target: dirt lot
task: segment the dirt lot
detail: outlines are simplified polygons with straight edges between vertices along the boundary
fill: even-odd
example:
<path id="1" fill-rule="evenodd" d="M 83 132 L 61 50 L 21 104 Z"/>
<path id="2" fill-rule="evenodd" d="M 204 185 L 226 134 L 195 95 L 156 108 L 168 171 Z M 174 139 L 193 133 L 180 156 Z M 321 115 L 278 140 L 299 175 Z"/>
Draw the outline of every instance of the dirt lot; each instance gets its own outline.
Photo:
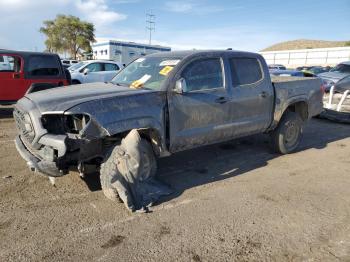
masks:
<path id="1" fill-rule="evenodd" d="M 159 173 L 160 179 L 169 184 L 176 192 L 153 208 L 153 212 L 148 214 L 130 214 L 121 203 L 114 203 L 106 199 L 101 192 L 97 176 L 92 176 L 83 181 L 75 172 L 58 180 L 55 187 L 51 186 L 47 178 L 30 172 L 15 150 L 13 140 L 15 131 L 10 108 L 0 108 L 0 261 L 201 261 L 350 261 L 350 181 L 349 177 L 350 163 L 350 126 L 331 123 L 323 120 L 312 120 L 305 129 L 304 138 L 299 152 L 291 155 L 281 156 L 270 153 L 265 136 L 258 136 L 247 139 L 185 152 L 160 161 Z"/>

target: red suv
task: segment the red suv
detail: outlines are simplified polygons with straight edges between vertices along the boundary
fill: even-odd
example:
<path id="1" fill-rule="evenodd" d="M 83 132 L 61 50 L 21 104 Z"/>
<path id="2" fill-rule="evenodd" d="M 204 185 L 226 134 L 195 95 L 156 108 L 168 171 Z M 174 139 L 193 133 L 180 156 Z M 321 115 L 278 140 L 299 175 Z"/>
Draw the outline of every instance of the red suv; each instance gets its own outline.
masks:
<path id="1" fill-rule="evenodd" d="M 57 54 L 33 52 L 28 52 L 4 50 L 0 50 L 0 105 L 17 103 L 15 102 L 23 97 L 26 93 L 34 92 L 60 86 L 68 85 L 70 82 L 70 75 L 68 71 L 63 68 L 59 57 Z"/>

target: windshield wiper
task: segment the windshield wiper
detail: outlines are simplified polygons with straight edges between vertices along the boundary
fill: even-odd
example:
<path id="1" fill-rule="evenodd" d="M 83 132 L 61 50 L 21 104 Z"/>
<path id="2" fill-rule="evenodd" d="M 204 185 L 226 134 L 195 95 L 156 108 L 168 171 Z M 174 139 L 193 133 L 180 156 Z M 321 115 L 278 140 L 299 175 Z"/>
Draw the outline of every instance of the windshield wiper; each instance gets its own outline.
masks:
<path id="1" fill-rule="evenodd" d="M 109 82 L 113 84 L 113 85 L 117 85 L 118 86 L 131 88 L 130 85 L 128 85 L 124 83 L 120 83 L 116 82 L 118 83 L 114 82 Z M 140 89 L 153 90 L 153 89 L 143 86 L 136 89 Z"/>
<path id="2" fill-rule="evenodd" d="M 109 82 L 112 83 L 114 85 L 125 87 L 130 87 L 126 84 L 119 83 L 113 82 Z"/>

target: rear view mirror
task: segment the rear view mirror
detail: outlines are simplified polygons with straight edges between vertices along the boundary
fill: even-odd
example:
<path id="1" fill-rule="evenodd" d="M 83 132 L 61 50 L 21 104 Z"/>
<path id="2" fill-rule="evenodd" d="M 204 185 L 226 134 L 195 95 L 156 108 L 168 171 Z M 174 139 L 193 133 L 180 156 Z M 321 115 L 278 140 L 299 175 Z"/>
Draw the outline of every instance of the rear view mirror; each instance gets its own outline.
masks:
<path id="1" fill-rule="evenodd" d="M 187 92 L 187 88 L 186 81 L 184 78 L 180 78 L 180 79 L 176 81 L 175 87 L 174 91 L 179 94 L 185 93 Z"/>
<path id="2" fill-rule="evenodd" d="M 83 74 L 86 75 L 91 71 L 87 68 L 86 67 L 83 71 Z"/>

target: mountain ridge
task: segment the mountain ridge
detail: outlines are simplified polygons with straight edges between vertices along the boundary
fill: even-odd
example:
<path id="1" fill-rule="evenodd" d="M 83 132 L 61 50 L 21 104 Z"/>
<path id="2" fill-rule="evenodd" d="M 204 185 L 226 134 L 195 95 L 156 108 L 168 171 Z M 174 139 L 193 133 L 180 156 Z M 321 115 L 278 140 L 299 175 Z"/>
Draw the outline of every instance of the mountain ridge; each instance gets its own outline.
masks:
<path id="1" fill-rule="evenodd" d="M 303 39 L 299 39 L 295 40 L 287 41 L 275 44 L 266 48 L 260 51 L 276 51 L 287 50 L 306 49 L 322 48 L 337 47 L 341 47 L 350 46 L 350 41 L 334 41 L 318 40 Z"/>

